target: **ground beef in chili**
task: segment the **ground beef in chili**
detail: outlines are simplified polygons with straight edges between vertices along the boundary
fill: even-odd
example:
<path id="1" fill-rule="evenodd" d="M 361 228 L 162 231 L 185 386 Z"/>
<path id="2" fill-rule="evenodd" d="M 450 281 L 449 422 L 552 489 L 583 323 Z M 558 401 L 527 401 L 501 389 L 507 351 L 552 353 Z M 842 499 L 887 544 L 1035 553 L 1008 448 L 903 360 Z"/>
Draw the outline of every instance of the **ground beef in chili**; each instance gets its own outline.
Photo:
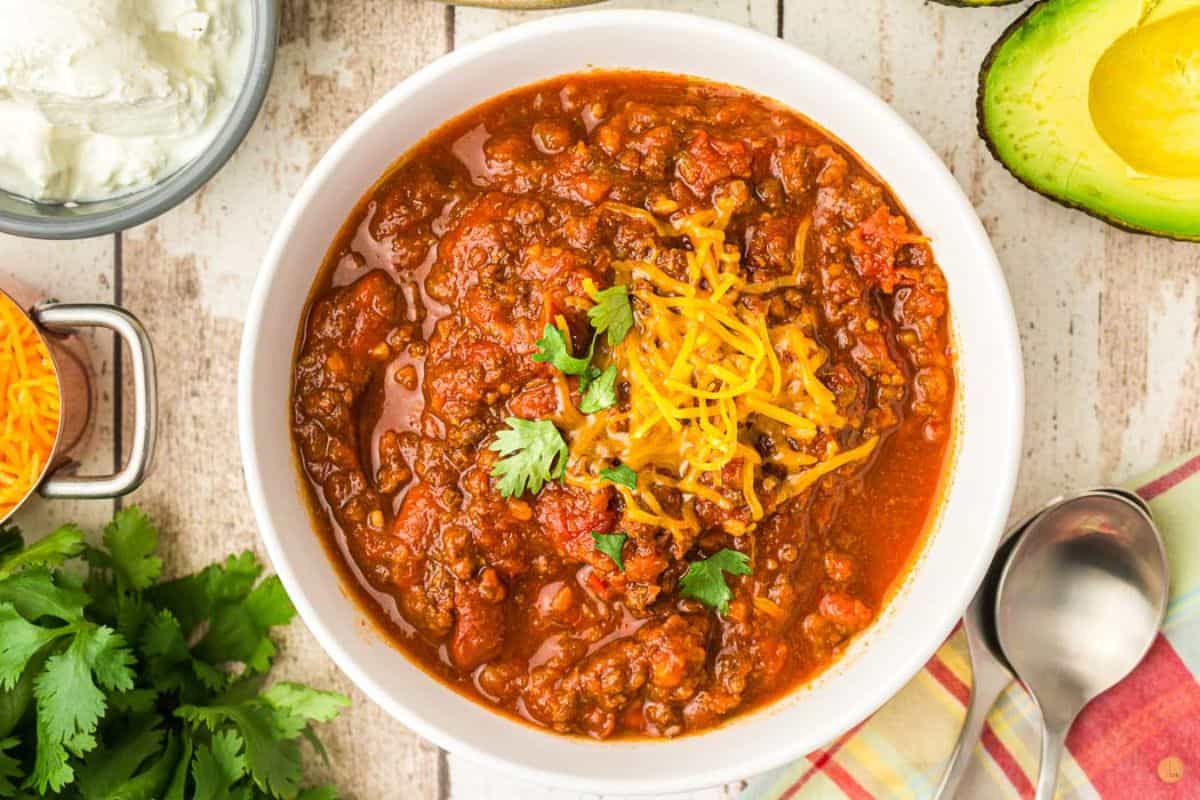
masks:
<path id="1" fill-rule="evenodd" d="M 706 728 L 775 698 L 824 669 L 876 616 L 910 561 L 935 508 L 951 435 L 954 384 L 945 284 L 930 248 L 887 189 L 847 148 L 795 112 L 731 87 L 658 74 L 597 72 L 561 77 L 496 98 L 445 125 L 406 154 L 352 213 L 320 272 L 302 329 L 295 375 L 291 426 L 319 524 L 350 584 L 400 648 L 446 682 L 483 703 L 556 731 L 594 736 L 673 736 Z M 721 523 L 736 510 L 665 492 L 663 506 L 692 503 L 705 527 L 685 542 L 624 518 L 622 498 L 611 488 L 586 489 L 551 481 L 535 495 L 502 498 L 490 473 L 498 455 L 487 447 L 507 417 L 550 418 L 579 397 L 573 377 L 565 395 L 552 365 L 532 360 L 545 320 L 562 318 L 579 353 L 588 341 L 587 295 L 613 283 L 613 263 L 653 255 L 667 270 L 689 247 L 636 216 L 611 212 L 612 203 L 684 214 L 711 208 L 720 199 L 734 207 L 726 238 L 739 246 L 747 282 L 766 281 L 792 273 L 793 240 L 807 219 L 804 267 L 794 284 L 758 298 L 769 320 L 811 319 L 810 335 L 828 355 L 819 373 L 849 424 L 835 444 L 849 446 L 875 435 L 880 442 L 866 461 L 830 473 L 735 537 Z M 722 548 L 737 549 L 750 557 L 751 574 L 725 577 L 734 595 L 724 614 L 679 594 L 686 565 Z M 591 532 L 628 531 L 623 572 L 594 548 Z"/>

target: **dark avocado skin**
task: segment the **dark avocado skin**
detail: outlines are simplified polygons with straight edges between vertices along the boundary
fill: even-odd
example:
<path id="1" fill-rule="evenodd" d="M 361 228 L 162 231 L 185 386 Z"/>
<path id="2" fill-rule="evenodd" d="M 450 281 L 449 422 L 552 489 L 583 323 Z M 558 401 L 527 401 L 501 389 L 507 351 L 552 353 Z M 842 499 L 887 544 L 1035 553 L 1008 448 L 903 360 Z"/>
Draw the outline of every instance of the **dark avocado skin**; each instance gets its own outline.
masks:
<path id="1" fill-rule="evenodd" d="M 1135 226 L 1065 198 L 1055 196 L 1042 191 L 1014 172 L 1001 158 L 986 128 L 984 116 L 985 82 L 997 54 L 1010 37 L 1020 30 L 1029 17 L 1053 0 L 1039 0 L 1019 16 L 1003 31 L 982 62 L 979 74 L 976 101 L 977 131 L 994 159 L 1002 165 L 1009 174 L 1026 187 L 1062 206 L 1079 211 L 1121 230 L 1142 235 L 1179 241 L 1200 241 L 1200 236 L 1175 235 L 1144 227 Z"/>

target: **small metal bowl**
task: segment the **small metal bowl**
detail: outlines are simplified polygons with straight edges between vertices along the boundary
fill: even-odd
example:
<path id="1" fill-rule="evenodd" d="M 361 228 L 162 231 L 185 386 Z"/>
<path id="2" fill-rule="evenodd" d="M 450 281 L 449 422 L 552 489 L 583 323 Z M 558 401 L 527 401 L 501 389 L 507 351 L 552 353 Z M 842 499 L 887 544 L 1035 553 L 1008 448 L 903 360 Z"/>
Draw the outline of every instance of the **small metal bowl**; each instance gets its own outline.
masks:
<path id="1" fill-rule="evenodd" d="M 0 190 L 0 232 L 41 239 L 75 239 L 111 234 L 146 222 L 164 213 L 192 195 L 218 172 L 241 143 L 257 117 L 268 89 L 274 63 L 279 29 L 278 0 L 253 0 L 253 37 L 247 72 L 237 99 L 214 139 L 196 159 L 152 186 L 124 195 L 99 201 L 62 204 L 40 203 Z"/>

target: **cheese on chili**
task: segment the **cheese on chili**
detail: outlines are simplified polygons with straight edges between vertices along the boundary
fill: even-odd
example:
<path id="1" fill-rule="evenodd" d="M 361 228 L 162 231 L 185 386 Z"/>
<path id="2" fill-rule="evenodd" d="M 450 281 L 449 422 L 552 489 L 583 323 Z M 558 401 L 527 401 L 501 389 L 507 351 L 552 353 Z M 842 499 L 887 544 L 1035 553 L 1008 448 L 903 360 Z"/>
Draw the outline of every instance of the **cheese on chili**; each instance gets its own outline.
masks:
<path id="1" fill-rule="evenodd" d="M 654 484 L 668 486 L 728 510 L 735 507 L 719 478 L 704 475 L 721 472 L 737 460 L 737 487 L 754 523 L 765 515 L 758 487 L 764 459 L 751 444 L 760 431 L 775 433 L 779 444 L 768 460 L 783 466 L 790 476 L 772 495 L 775 504 L 806 489 L 827 473 L 866 457 L 875 447 L 875 438 L 840 454 L 832 443 L 819 458 L 801 449 L 822 431 L 833 433 L 847 426 L 833 392 L 817 377 L 828 356 L 794 321 L 770 327 L 760 304 L 741 299 L 796 285 L 803 270 L 809 220 L 801 224 L 796 232 L 791 275 L 749 284 L 742 271 L 739 249 L 724 240 L 733 206 L 719 201 L 714 209 L 665 221 L 644 210 L 609 202 L 610 210 L 647 220 L 662 237 L 686 237 L 690 244 L 683 278 L 670 275 L 650 259 L 614 263 L 619 282 L 627 282 L 637 307 L 636 326 L 611 354 L 629 384 L 628 405 L 582 419 L 571 431 L 576 459 L 567 477 L 570 482 L 593 489 L 605 483 L 596 476 L 605 459 L 617 459 L 639 472 L 639 492 L 620 485 L 628 520 L 661 527 L 679 536 L 699 530 L 700 524 L 687 502 L 678 517 L 665 513 L 651 490 Z M 750 530 L 731 519 L 725 526 L 735 535 Z"/>

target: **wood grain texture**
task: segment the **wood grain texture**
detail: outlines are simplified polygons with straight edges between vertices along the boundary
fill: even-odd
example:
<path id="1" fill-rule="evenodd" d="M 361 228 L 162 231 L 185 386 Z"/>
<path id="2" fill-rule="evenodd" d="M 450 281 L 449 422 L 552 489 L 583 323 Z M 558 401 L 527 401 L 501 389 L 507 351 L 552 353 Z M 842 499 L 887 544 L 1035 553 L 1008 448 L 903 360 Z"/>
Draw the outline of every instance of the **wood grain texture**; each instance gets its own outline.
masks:
<path id="1" fill-rule="evenodd" d="M 304 177 L 333 140 L 377 98 L 414 69 L 444 52 L 447 9 L 430 3 L 395 0 L 312 0 L 285 3 L 283 33 L 272 87 L 260 119 L 235 158 L 199 195 L 155 222 L 125 234 L 122 267 L 124 303 L 145 321 L 155 342 L 159 365 L 161 433 L 157 472 L 130 500 L 140 504 L 164 527 L 164 553 L 170 573 L 194 570 L 231 552 L 249 548 L 262 553 L 243 485 L 235 426 L 236 369 L 242 317 L 251 286 L 271 233 Z M 341 786 L 345 797 L 367 800 L 396 797 L 430 800 L 438 797 L 438 750 L 405 729 L 351 686 L 299 621 L 285 635 L 277 675 L 348 693 L 354 701 L 352 710 L 322 732 L 333 755 L 329 767 L 312 776 Z M 315 271 L 323 254 L 314 252 L 311 268 Z"/>
<path id="2" fill-rule="evenodd" d="M 778 31 L 778 0 L 655 0 L 611 0 L 602 4 L 560 11 L 533 12 L 507 11 L 461 6 L 454 8 L 454 46 L 459 47 L 502 29 L 531 20 L 561 14 L 585 12 L 600 9 L 654 9 L 680 11 L 711 17 L 747 26 L 772 35 Z"/>
<path id="3" fill-rule="evenodd" d="M 1020 324 L 1027 381 L 1026 446 L 1015 514 L 1065 490 L 1118 479 L 1200 444 L 1200 246 L 1165 242 L 1118 231 L 1022 189 L 987 153 L 975 134 L 974 97 L 978 64 L 994 39 L 1020 9 L 955 9 L 909 0 L 745 0 L 657 0 L 651 3 L 618 2 L 599 7 L 651 6 L 706 13 L 775 33 L 840 67 L 890 102 L 947 162 L 983 218 L 1005 269 Z M 124 238 L 122 299 L 150 325 L 159 352 L 163 418 L 159 470 L 134 498 L 165 523 L 170 569 L 189 570 L 235 549 L 259 547 L 241 478 L 234 427 L 234 370 L 243 309 L 266 242 L 293 193 L 320 154 L 348 123 L 397 80 L 445 50 L 540 14 L 454 9 L 416 0 L 312 0 L 285 3 L 285 30 L 272 92 L 260 121 L 232 163 L 195 200 Z M 289 632 L 281 665 L 285 675 L 350 692 L 354 709 L 330 730 L 331 778 L 356 798 L 452 798 L 456 800 L 577 800 L 572 793 L 521 783 L 435 751 L 354 691 L 299 624 Z M 112 243 L 49 245 L 0 239 L 0 266 L 55 283 L 63 297 L 112 296 Z M 740 785 L 690 794 L 693 800 L 733 797 Z M 70 512 L 99 522 L 109 509 L 74 505 Z"/>

